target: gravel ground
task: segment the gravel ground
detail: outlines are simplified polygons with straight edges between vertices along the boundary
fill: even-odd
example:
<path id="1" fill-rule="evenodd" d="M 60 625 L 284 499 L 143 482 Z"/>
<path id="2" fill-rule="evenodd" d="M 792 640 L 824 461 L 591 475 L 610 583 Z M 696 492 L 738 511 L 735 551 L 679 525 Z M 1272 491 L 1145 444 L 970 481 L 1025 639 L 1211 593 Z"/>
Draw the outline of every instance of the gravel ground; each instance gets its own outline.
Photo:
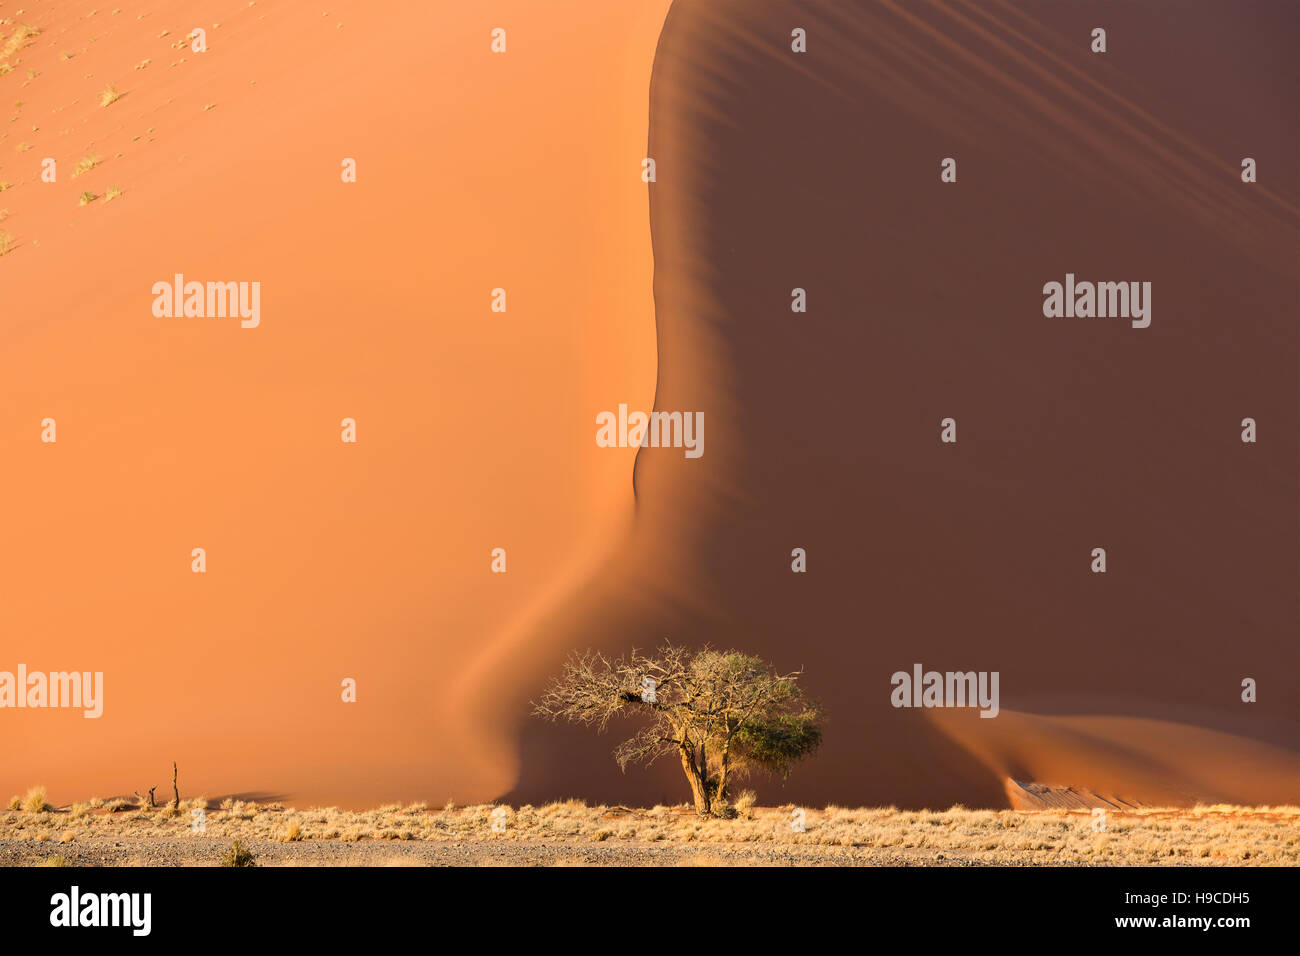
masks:
<path id="1" fill-rule="evenodd" d="M 359 841 L 316 840 L 291 843 L 249 841 L 245 844 L 262 866 L 689 866 L 694 865 L 777 866 L 981 865 L 950 853 L 921 850 L 883 850 L 878 848 L 744 844 L 693 847 L 632 841 L 594 843 L 486 840 L 468 842 L 432 841 Z M 216 866 L 229 847 L 229 841 L 195 836 L 185 840 L 91 838 L 70 843 L 0 840 L 0 866 L 33 866 L 60 856 L 72 866 Z"/>

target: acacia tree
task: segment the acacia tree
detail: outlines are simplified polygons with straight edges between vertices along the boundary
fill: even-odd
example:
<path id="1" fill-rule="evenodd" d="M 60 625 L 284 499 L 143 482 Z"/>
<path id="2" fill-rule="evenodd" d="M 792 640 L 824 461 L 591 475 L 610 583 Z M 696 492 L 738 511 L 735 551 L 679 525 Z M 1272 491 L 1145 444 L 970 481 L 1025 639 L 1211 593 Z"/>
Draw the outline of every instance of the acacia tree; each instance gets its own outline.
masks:
<path id="1" fill-rule="evenodd" d="M 725 808 L 733 778 L 757 770 L 787 774 L 795 762 L 816 750 L 821 742 L 823 714 L 817 705 L 805 699 L 797 682 L 803 670 L 780 675 L 758 657 L 731 650 L 719 651 L 706 647 L 697 652 L 669 644 L 650 656 L 634 650 L 627 656 L 611 660 L 594 650 L 572 655 L 534 707 L 533 715 L 595 727 L 602 734 L 613 717 L 639 715 L 648 718 L 642 728 L 615 749 L 614 756 L 623 771 L 630 764 L 649 765 L 663 756 L 678 755 L 698 812 L 704 814 Z"/>

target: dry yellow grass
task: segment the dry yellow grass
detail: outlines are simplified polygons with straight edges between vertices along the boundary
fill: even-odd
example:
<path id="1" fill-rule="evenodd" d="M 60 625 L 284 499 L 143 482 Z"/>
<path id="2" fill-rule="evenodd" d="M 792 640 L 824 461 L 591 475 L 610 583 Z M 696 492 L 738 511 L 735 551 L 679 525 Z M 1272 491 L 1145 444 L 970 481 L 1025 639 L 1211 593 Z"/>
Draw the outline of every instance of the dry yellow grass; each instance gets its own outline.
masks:
<path id="1" fill-rule="evenodd" d="M 21 24 L 16 26 L 0 47 L 0 64 L 8 61 L 25 43 L 39 35 L 39 31 L 25 24 Z"/>
<path id="2" fill-rule="evenodd" d="M 76 178 L 88 172 L 100 164 L 100 158 L 95 153 L 90 153 L 81 159 L 75 166 L 72 174 L 72 178 Z"/>
<path id="3" fill-rule="evenodd" d="M 302 829 L 299 823 L 296 819 L 290 819 L 282 833 L 277 835 L 277 839 L 282 842 L 295 842 L 303 839 Z"/>
<path id="4" fill-rule="evenodd" d="M 1103 830 L 1096 830 L 1090 810 L 1005 811 L 981 810 L 904 811 L 893 808 L 804 808 L 805 832 L 792 829 L 794 807 L 764 808 L 750 805 L 735 819 L 700 817 L 685 807 L 624 808 L 586 805 L 577 799 L 515 809 L 485 805 L 428 810 L 423 804 L 393 805 L 365 812 L 316 807 L 292 811 L 278 804 L 256 804 L 230 799 L 205 813 L 205 836 L 225 841 L 264 842 L 335 841 L 422 841 L 501 845 L 502 840 L 526 852 L 529 842 L 573 848 L 576 864 L 583 848 L 598 844 L 692 846 L 691 862 L 706 865 L 714 847 L 742 844 L 783 847 L 865 848 L 923 862 L 1137 865 L 1162 864 L 1231 865 L 1300 865 L 1300 807 L 1239 807 L 1226 805 L 1110 811 Z M 0 811 L 0 841 L 50 840 L 61 830 L 63 842 L 111 838 L 141 841 L 175 839 L 189 835 L 193 809 L 204 809 L 207 801 L 183 801 L 180 814 L 134 810 L 127 801 L 90 801 L 59 810 Z M 44 804 L 44 791 L 35 787 L 22 802 L 25 808 Z"/>

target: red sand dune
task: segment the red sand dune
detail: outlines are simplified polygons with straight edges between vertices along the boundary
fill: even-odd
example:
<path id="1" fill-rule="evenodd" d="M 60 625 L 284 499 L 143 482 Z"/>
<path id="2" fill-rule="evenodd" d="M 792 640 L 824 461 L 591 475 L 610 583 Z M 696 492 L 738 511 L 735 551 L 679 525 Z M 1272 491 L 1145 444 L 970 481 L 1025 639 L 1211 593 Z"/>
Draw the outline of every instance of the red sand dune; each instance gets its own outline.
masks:
<path id="1" fill-rule="evenodd" d="M 526 704 L 572 648 L 714 642 L 798 668 L 830 712 L 825 748 L 784 784 L 758 781 L 761 799 L 1005 807 L 1042 785 L 1127 803 L 1300 802 L 1297 443 L 1295 8 L 1277 3 L 1142 10 L 1130 4 L 704 2 L 417 5 L 122 2 L 120 7 L 64 2 L 0 12 L 41 30 L 0 79 L 14 117 L 0 133 L 0 206 L 15 247 L 0 259 L 2 504 L 0 667 L 105 670 L 106 713 L 0 711 L 0 790 L 44 782 L 56 802 L 162 784 L 175 758 L 185 793 L 277 793 L 302 804 L 579 796 L 628 804 L 682 798 L 674 768 L 618 774 L 610 739 L 530 720 Z M 939 670 L 999 670 L 1003 712 L 997 719 L 889 707 L 889 675 L 918 661 Z M 1152 327 L 1043 319 L 1040 286 L 1065 274 L 1154 282 Z M 150 285 L 179 271 L 200 279 L 262 281 L 262 325 L 152 317 Z M 594 414 L 619 405 L 705 411 L 707 453 L 595 448 Z M 1111 54 L 1086 52 L 1094 18 L 1110 29 Z M 203 55 L 172 46 L 200 24 L 209 31 Z M 76 197 L 114 185 L 124 196 L 79 208 Z M 1088 573 L 1088 553 L 1102 545 L 1111 557 L 1107 575 Z M 1242 155 L 1259 159 L 1260 183 L 1239 183 Z M 638 175 L 643 155 L 658 162 L 648 201 Z M 939 444 L 938 421 L 958 418 L 959 444 Z M 809 54 L 789 53 L 791 26 L 809 30 Z M 943 156 L 959 158 L 958 184 L 938 183 Z M 1257 446 L 1237 440 L 1245 415 L 1261 422 Z M 1259 703 L 1240 703 L 1241 677 L 1260 680 Z M 338 442 L 342 417 L 358 419 L 358 445 Z M 508 548 L 509 573 L 489 573 L 491 548 Z M 808 549 L 809 573 L 790 574 L 790 548 Z M 789 313 L 793 286 L 809 289 L 808 314 Z M 42 156 L 58 158 L 59 182 L 38 181 Z M 339 702 L 339 680 L 358 679 L 358 704 Z M 43 417 L 58 419 L 58 444 L 38 442 Z M 209 573 L 190 573 L 191 548 L 208 549 Z M 507 27 L 509 52 L 491 55 L 489 33 Z M 359 182 L 339 183 L 344 156 L 358 159 Z M 90 151 L 102 164 L 74 180 L 70 170 Z M 489 311 L 492 288 L 508 289 L 508 313 Z M 100 108 L 105 85 L 126 95 Z"/>

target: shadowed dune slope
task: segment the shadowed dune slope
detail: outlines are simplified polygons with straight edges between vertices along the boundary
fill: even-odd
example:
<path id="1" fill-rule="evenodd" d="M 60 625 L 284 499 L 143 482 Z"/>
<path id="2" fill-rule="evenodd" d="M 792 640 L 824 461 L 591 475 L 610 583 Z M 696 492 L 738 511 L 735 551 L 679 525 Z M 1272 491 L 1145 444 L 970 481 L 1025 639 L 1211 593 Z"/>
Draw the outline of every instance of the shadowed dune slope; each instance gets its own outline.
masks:
<path id="1" fill-rule="evenodd" d="M 519 663 L 500 700 L 532 696 L 570 648 L 712 642 L 763 654 L 784 670 L 804 666 L 807 686 L 829 709 L 825 748 L 785 784 L 759 783 L 760 798 L 864 804 L 1007 806 L 1009 780 L 1103 794 L 1136 804 L 1227 800 L 1270 804 L 1299 800 L 1297 606 L 1297 274 L 1296 7 L 1278 2 L 1147 9 L 1124 3 L 809 3 L 676 0 L 659 41 L 651 87 L 650 146 L 659 179 L 650 189 L 658 350 L 657 409 L 704 411 L 708 450 L 696 461 L 673 449 L 641 449 L 635 469 L 636 525 L 622 555 L 537 625 L 503 638 L 484 658 Z M 518 735 L 516 801 L 571 794 L 628 803 L 681 796 L 674 766 L 620 776 L 609 754 L 615 740 L 526 720 L 522 708 L 493 704 L 494 727 Z M 1000 671 L 1002 716 L 891 708 L 889 675 L 919 662 L 928 669 Z M 1152 282 L 1152 322 L 1044 318 L 1042 286 L 1070 272 L 1081 280 Z M 1089 53 L 1089 31 L 1108 28 L 1111 53 Z M 1241 157 L 1258 160 L 1260 183 L 1240 182 Z M 940 419 L 956 418 L 958 443 L 940 443 Z M 958 159 L 958 182 L 940 183 L 942 158 Z M 1258 444 L 1240 441 L 1242 418 L 1259 422 Z M 1108 573 L 1090 573 L 1092 548 L 1108 552 Z M 1242 678 L 1259 681 L 1258 703 L 1241 702 Z M 791 53 L 792 28 L 807 29 L 808 53 Z M 808 313 L 791 314 L 793 288 L 807 289 Z M 807 574 L 790 573 L 794 547 L 807 549 Z"/>

